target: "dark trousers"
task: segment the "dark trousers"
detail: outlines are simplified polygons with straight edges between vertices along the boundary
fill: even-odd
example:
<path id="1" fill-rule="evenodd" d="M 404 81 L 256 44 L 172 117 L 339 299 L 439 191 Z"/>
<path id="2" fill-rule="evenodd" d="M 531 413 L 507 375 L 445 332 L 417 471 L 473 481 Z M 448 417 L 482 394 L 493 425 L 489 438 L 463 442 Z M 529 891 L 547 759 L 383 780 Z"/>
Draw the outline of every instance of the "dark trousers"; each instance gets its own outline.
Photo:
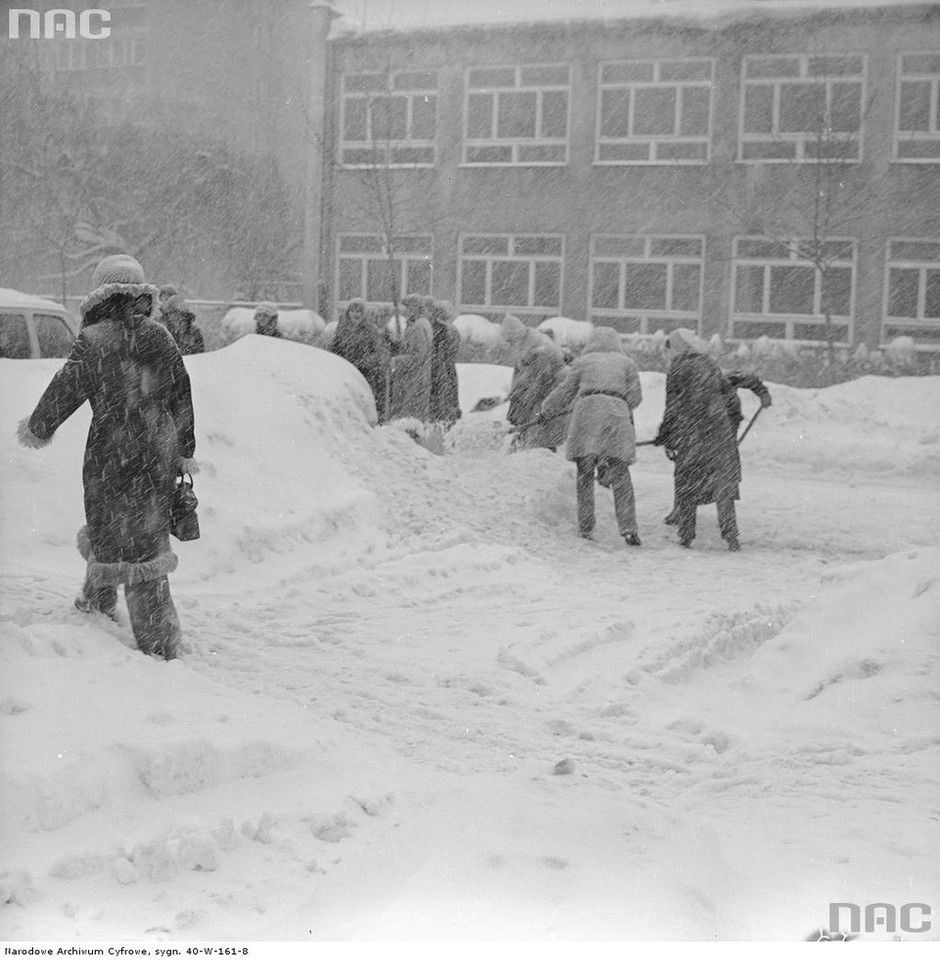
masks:
<path id="1" fill-rule="evenodd" d="M 719 527 L 723 539 L 728 542 L 738 539 L 738 532 L 734 498 L 721 498 L 716 501 Z M 678 499 L 675 509 L 678 515 L 678 533 L 681 541 L 690 542 L 694 539 L 696 532 L 696 515 L 697 509 L 695 505 Z"/>
<path id="2" fill-rule="evenodd" d="M 620 535 L 626 536 L 637 532 L 634 490 L 628 464 L 622 460 L 610 458 L 607 462 L 607 472 L 613 494 L 615 509 Z M 598 457 L 577 458 L 577 502 L 579 529 L 582 534 L 591 533 L 595 525 L 595 471 L 599 461 Z"/>
<path id="3" fill-rule="evenodd" d="M 156 579 L 125 585 L 124 590 L 132 631 L 141 652 L 168 660 L 177 657 L 181 633 L 178 615 L 171 596 L 167 576 Z M 86 582 L 83 591 L 86 600 L 91 608 L 113 617 L 117 601 L 117 590 L 115 586 L 91 586 Z"/>

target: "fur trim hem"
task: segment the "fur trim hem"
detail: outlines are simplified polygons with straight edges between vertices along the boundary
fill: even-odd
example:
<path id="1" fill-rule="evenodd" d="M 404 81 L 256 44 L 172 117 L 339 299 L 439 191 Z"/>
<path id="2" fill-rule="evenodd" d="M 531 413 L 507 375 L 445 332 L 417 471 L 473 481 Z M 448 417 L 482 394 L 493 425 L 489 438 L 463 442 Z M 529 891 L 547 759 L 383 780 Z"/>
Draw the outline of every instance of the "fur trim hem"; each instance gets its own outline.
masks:
<path id="1" fill-rule="evenodd" d="M 20 444 L 25 447 L 36 449 L 42 448 L 49 445 L 52 441 L 52 437 L 44 439 L 36 435 L 31 429 L 29 425 L 29 418 L 25 418 L 18 422 L 17 431 L 17 437 Z"/>
<path id="2" fill-rule="evenodd" d="M 135 584 L 157 579 L 172 573 L 177 568 L 178 558 L 171 550 L 159 555 L 152 560 L 135 563 L 123 561 L 110 563 L 96 561 L 86 526 L 80 529 L 77 536 L 78 550 L 87 563 L 86 583 L 91 587 L 116 586 L 120 584 Z"/>
<path id="3" fill-rule="evenodd" d="M 109 283 L 97 288 L 89 293 L 81 302 L 79 306 L 79 311 L 83 321 L 87 312 L 117 293 L 127 293 L 137 296 L 150 295 L 152 299 L 151 308 L 149 319 L 155 319 L 159 314 L 159 288 L 151 284 L 145 283 L 140 284 L 124 283 Z"/>

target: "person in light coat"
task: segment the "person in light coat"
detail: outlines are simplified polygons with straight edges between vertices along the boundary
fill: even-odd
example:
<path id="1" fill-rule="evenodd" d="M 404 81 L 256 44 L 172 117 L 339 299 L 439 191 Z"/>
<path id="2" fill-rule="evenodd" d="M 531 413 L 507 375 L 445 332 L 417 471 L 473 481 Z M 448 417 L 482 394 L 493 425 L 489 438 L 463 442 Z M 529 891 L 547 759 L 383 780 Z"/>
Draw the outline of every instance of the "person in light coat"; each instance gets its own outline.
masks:
<path id="1" fill-rule="evenodd" d="M 514 370 L 509 393 L 508 421 L 516 428 L 515 448 L 546 448 L 554 451 L 566 441 L 568 410 L 559 411 L 549 418 L 539 417 L 543 401 L 559 382 L 566 369 L 563 352 L 550 337 L 526 325 L 514 315 L 507 314 L 500 324 L 500 334 L 511 348 L 514 359 Z"/>
<path id="2" fill-rule="evenodd" d="M 141 652 L 169 660 L 178 655 L 180 628 L 167 577 L 177 566 L 177 558 L 170 548 L 170 506 L 178 472 L 194 472 L 194 419 L 189 375 L 170 332 L 158 320 L 158 288 L 145 282 L 142 266 L 129 255 L 105 257 L 94 271 L 93 290 L 81 303 L 82 326 L 67 360 L 46 388 L 32 414 L 21 422 L 17 434 L 22 445 L 37 448 L 51 443 L 56 430 L 87 401 L 93 410 L 83 461 L 85 526 L 78 533 L 78 547 L 87 564 L 83 592 L 74 604 L 81 610 L 115 616 L 118 585 L 123 584 L 131 627 Z"/>
<path id="3" fill-rule="evenodd" d="M 430 420 L 430 409 L 433 344 L 433 332 L 427 316 L 428 307 L 426 298 L 416 295 L 410 295 L 403 298 L 401 305 L 407 319 L 399 351 L 391 360 L 391 419 L 414 418 L 425 424 Z"/>
<path id="4" fill-rule="evenodd" d="M 595 524 L 594 484 L 597 473 L 603 484 L 612 488 L 619 532 L 628 546 L 640 546 L 636 516 L 634 491 L 629 466 L 635 459 L 635 435 L 632 412 L 642 401 L 642 391 L 637 366 L 623 351 L 619 334 L 610 327 L 595 327 L 580 356 L 573 361 L 565 377 L 541 404 L 544 417 L 551 417 L 573 405 L 567 431 L 566 458 L 577 464 L 577 507 L 580 536 L 591 540 Z"/>

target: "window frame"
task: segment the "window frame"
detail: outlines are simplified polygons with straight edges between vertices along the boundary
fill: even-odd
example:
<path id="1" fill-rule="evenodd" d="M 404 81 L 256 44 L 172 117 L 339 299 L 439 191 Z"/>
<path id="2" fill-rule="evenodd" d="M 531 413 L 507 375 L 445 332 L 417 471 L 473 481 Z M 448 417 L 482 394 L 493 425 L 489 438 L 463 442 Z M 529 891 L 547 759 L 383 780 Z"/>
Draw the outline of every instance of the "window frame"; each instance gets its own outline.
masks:
<path id="1" fill-rule="evenodd" d="M 495 316 L 508 313 L 519 316 L 557 316 L 561 314 L 564 300 L 564 286 L 566 239 L 563 233 L 544 233 L 468 232 L 459 234 L 458 241 L 457 274 L 457 300 L 460 311 Z M 498 262 L 529 263 L 527 302 L 525 306 L 492 303 L 493 273 L 493 263 Z M 536 282 L 535 265 L 538 261 L 558 264 L 558 305 L 548 306 L 533 304 Z M 466 262 L 482 262 L 486 264 L 484 286 L 486 303 L 467 302 L 464 297 L 463 267 Z M 520 240 L 557 240 L 560 244 L 560 254 L 515 254 L 515 245 Z M 498 239 L 507 239 L 507 253 L 478 253 L 464 254 L 464 244 L 467 239 Z"/>
<path id="2" fill-rule="evenodd" d="M 539 63 L 493 64 L 476 64 L 464 69 L 463 112 L 460 167 L 487 169 L 499 167 L 564 167 L 570 163 L 570 144 L 572 101 L 572 64 L 559 62 Z M 472 94 L 489 93 L 493 95 L 490 125 L 491 134 L 498 132 L 499 100 L 500 94 L 535 92 L 537 96 L 535 121 L 537 132 L 540 125 L 543 111 L 543 93 L 563 91 L 566 95 L 565 138 L 541 137 L 537 135 L 533 138 L 492 136 L 488 138 L 468 137 L 468 131 L 470 98 Z M 471 87 L 470 76 L 473 70 L 514 70 L 514 87 L 500 86 Z M 520 73 L 525 70 L 563 68 L 567 71 L 567 84 L 523 84 Z M 563 160 L 518 160 L 519 147 L 564 146 L 564 156 Z M 501 161 L 468 160 L 468 151 L 474 148 L 493 147 L 511 147 L 512 159 Z"/>
<path id="3" fill-rule="evenodd" d="M 595 324 L 608 324 L 614 321 L 637 320 L 637 330 L 631 332 L 647 335 L 656 331 L 650 329 L 650 321 L 660 321 L 659 329 L 664 329 L 662 322 L 674 320 L 668 330 L 680 327 L 694 328 L 697 333 L 701 328 L 703 311 L 706 238 L 705 234 L 618 234 L 598 233 L 591 235 L 589 248 L 588 319 Z M 628 263 L 651 264 L 665 264 L 667 268 L 666 291 L 666 307 L 662 308 L 633 309 L 625 305 L 626 285 L 626 267 Z M 696 265 L 699 269 L 698 306 L 696 311 L 683 311 L 668 308 L 673 299 L 675 269 L 676 265 Z M 616 308 L 594 306 L 595 268 L 596 263 L 616 263 L 618 267 L 618 304 Z M 596 253 L 597 243 L 606 240 L 644 241 L 644 256 L 619 256 Z M 653 254 L 652 249 L 654 243 L 663 241 L 696 241 L 700 243 L 700 252 L 697 256 L 690 254 Z"/>
<path id="4" fill-rule="evenodd" d="M 715 57 L 665 57 L 602 61 L 598 65 L 595 122 L 594 166 L 700 166 L 710 164 L 711 158 L 715 103 L 714 91 Z M 630 107 L 630 126 L 634 123 L 636 89 L 695 88 L 707 90 L 709 95 L 707 129 L 705 136 L 685 136 L 675 133 L 671 135 L 641 135 L 631 134 L 625 137 L 606 137 L 602 135 L 602 105 L 604 91 L 614 89 L 629 89 Z M 603 81 L 604 67 L 628 64 L 648 63 L 653 65 L 654 76 L 658 77 L 664 63 L 695 62 L 708 63 L 711 77 L 707 80 Z M 649 147 L 649 158 L 645 160 L 633 159 L 601 159 L 600 154 L 604 144 L 631 144 L 646 143 Z M 705 158 L 658 158 L 659 143 L 705 143 Z M 674 126 L 681 121 L 681 110 L 677 98 Z"/>
<path id="5" fill-rule="evenodd" d="M 738 335 L 735 330 L 736 323 L 785 325 L 784 338 L 770 337 L 809 346 L 817 346 L 826 340 L 794 336 L 795 325 L 824 325 L 826 316 L 819 309 L 821 301 L 821 279 L 818 271 L 810 261 L 795 254 L 792 245 L 805 238 L 790 237 L 785 239 L 774 238 L 758 235 L 736 235 L 732 244 L 728 338 L 733 341 L 755 339 L 752 335 Z M 813 271 L 813 300 L 814 312 L 810 314 L 778 313 L 769 311 L 771 292 L 771 269 L 775 266 L 802 266 Z M 839 259 L 831 265 L 850 269 L 849 315 L 833 314 L 832 321 L 835 326 L 846 327 L 846 339 L 833 341 L 838 346 L 850 346 L 854 341 L 858 270 L 858 241 L 854 237 L 829 237 L 826 242 L 851 245 L 852 259 Z M 760 266 L 764 269 L 761 313 L 737 310 L 737 283 L 738 269 L 743 266 L 750 267 Z M 740 242 L 755 242 L 787 244 L 794 255 L 786 257 L 740 257 L 738 251 Z"/>
<path id="6" fill-rule="evenodd" d="M 365 300 L 371 306 L 394 306 L 389 300 L 376 300 L 368 298 L 368 261 L 373 260 L 387 261 L 387 247 L 386 240 L 381 234 L 357 231 L 337 233 L 335 241 L 334 300 L 337 316 L 345 310 L 352 298 L 341 298 L 341 264 L 343 260 L 360 260 L 360 293 L 356 296 Z M 400 298 L 412 292 L 433 296 L 434 280 L 434 239 L 432 234 L 404 234 L 396 238 L 397 241 L 427 241 L 428 250 L 427 254 L 407 252 L 395 255 L 399 263 Z M 413 291 L 408 288 L 408 263 L 414 261 L 428 264 L 429 274 L 428 290 L 426 294 L 422 291 Z M 341 249 L 343 240 L 351 238 L 369 239 L 377 241 L 381 251 L 345 251 Z"/>
<path id="7" fill-rule="evenodd" d="M 885 258 L 882 321 L 880 333 L 881 346 L 886 345 L 897 336 L 911 336 L 917 339 L 914 330 L 940 330 L 940 317 L 930 318 L 925 316 L 927 273 L 928 269 L 940 272 L 940 238 L 888 237 L 885 246 Z M 892 267 L 918 270 L 918 294 L 917 317 L 894 317 L 889 312 L 891 296 L 890 275 Z M 936 259 L 916 258 L 896 259 L 893 255 L 891 246 L 896 243 L 932 244 L 937 248 Z M 917 350 L 940 351 L 940 337 L 936 343 L 916 343 Z M 888 327 L 904 327 L 906 332 L 888 335 Z"/>
<path id="8" fill-rule="evenodd" d="M 940 51 L 907 50 L 898 52 L 896 57 L 895 72 L 895 94 L 891 162 L 905 164 L 940 164 L 940 72 L 928 74 L 905 74 L 903 68 L 904 57 L 923 56 L 940 57 Z M 928 122 L 931 127 L 926 133 L 911 131 L 905 133 L 900 130 L 902 84 L 904 80 L 916 78 L 931 81 L 931 90 Z M 937 155 L 933 157 L 899 157 L 899 147 L 902 142 L 918 142 L 937 143 Z"/>
<path id="9" fill-rule="evenodd" d="M 416 138 L 409 136 L 384 141 L 374 139 L 372 131 L 374 97 L 367 92 L 346 91 L 347 78 L 382 73 L 374 70 L 343 71 L 340 80 L 339 100 L 338 139 L 339 165 L 344 169 L 370 169 L 378 165 L 395 169 L 430 169 L 437 165 L 438 108 L 440 101 L 440 79 L 438 68 L 414 67 L 391 70 L 381 74 L 386 84 L 380 96 L 390 98 L 397 95 L 407 97 L 406 118 L 406 133 L 411 133 L 414 117 L 414 97 L 434 96 L 434 134 L 432 138 Z M 352 100 L 365 100 L 367 104 L 367 140 L 346 140 L 347 103 Z M 434 86 L 420 89 L 416 88 L 395 89 L 394 81 L 399 76 L 415 73 L 433 74 Z M 395 148 L 431 150 L 430 160 L 407 162 L 394 161 L 393 156 Z M 346 162 L 346 150 L 376 151 L 376 159 L 371 162 Z"/>
<path id="10" fill-rule="evenodd" d="M 868 82 L 868 55 L 860 52 L 842 51 L 830 54 L 793 53 L 751 54 L 743 56 L 741 64 L 738 121 L 738 144 L 735 162 L 746 164 L 805 164 L 839 162 L 855 165 L 862 163 L 865 135 L 866 93 Z M 856 83 L 859 87 L 859 130 L 848 139 L 857 144 L 857 155 L 853 157 L 835 158 L 816 158 L 806 155 L 806 145 L 815 141 L 815 135 L 808 131 L 784 132 L 776 130 L 763 134 L 745 132 L 745 117 L 746 97 L 749 88 L 768 86 L 773 87 L 772 127 L 778 127 L 780 122 L 781 95 L 780 86 L 798 84 L 809 85 L 821 83 L 826 85 L 827 112 L 831 109 L 832 96 L 831 83 Z M 800 72 L 798 76 L 746 77 L 748 64 L 755 61 L 772 59 L 785 60 L 800 60 Z M 809 60 L 826 58 L 861 59 L 861 73 L 844 75 L 821 74 L 812 76 L 809 72 Z M 745 143 L 794 143 L 794 155 L 790 157 L 744 157 Z"/>

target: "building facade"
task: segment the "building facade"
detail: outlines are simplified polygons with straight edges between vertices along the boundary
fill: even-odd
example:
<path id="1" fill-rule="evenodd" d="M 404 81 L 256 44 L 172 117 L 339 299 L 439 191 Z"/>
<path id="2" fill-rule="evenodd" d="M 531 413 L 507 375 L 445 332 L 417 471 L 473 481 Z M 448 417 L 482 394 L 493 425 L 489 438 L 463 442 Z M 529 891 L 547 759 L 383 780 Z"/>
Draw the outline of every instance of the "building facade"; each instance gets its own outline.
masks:
<path id="1" fill-rule="evenodd" d="M 531 322 L 557 315 L 609 324 L 624 332 L 650 333 L 682 326 L 735 339 L 761 337 L 875 346 L 903 334 L 925 349 L 940 348 L 940 6 L 886 1 L 884 6 L 764 13 L 755 5 L 740 15 L 696 20 L 670 17 L 368 33 L 331 40 L 327 85 L 320 309 L 335 314 L 355 296 L 382 303 L 413 291 L 452 301 L 458 311 L 497 317 L 509 311 Z"/>

